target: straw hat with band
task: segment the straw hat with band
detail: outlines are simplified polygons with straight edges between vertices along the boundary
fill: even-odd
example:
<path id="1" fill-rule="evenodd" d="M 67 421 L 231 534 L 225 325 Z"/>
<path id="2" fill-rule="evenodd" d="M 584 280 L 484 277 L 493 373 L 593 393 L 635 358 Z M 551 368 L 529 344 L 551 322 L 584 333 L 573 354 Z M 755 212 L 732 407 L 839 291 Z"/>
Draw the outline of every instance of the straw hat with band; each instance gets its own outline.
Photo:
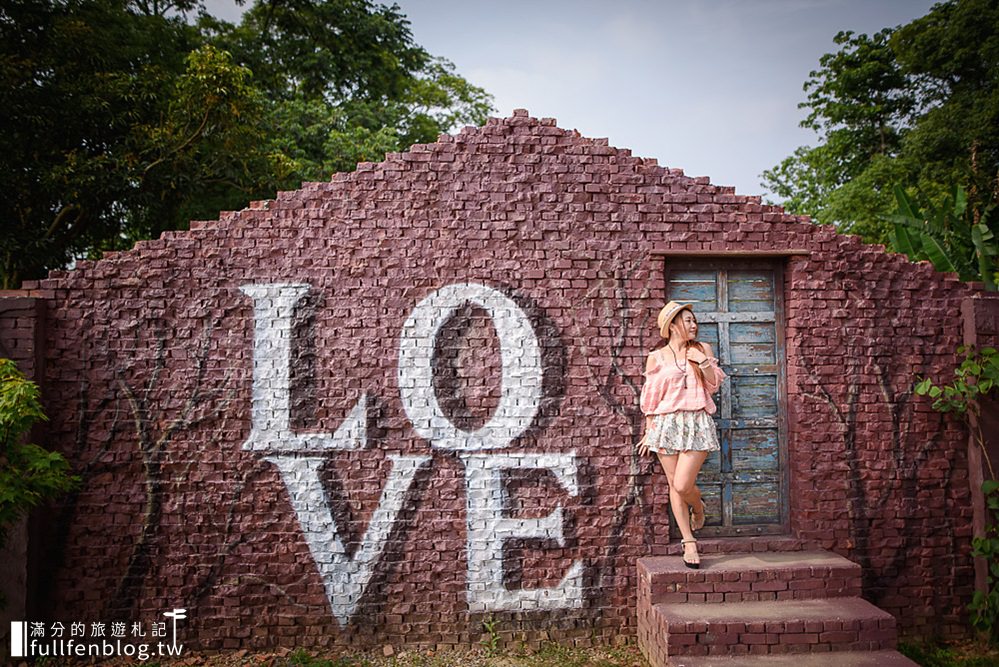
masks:
<path id="1" fill-rule="evenodd" d="M 659 313 L 657 320 L 660 331 L 663 338 L 668 338 L 667 334 L 669 325 L 680 312 L 685 309 L 692 311 L 692 304 L 681 304 L 675 301 L 671 301 L 663 307 Z"/>

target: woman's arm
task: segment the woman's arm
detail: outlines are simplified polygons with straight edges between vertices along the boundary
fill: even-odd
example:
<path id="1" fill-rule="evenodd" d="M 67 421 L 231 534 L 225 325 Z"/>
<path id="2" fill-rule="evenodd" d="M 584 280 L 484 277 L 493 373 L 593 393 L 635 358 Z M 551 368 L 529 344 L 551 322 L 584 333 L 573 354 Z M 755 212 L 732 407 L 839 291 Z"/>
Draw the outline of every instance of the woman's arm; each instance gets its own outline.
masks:
<path id="1" fill-rule="evenodd" d="M 660 365 L 657 352 L 653 351 L 647 356 L 646 371 L 646 379 L 641 392 L 640 401 L 640 407 L 644 415 L 644 432 L 638 444 L 638 450 L 641 455 L 645 455 L 648 451 L 646 440 L 652 424 L 653 417 L 651 413 L 661 398 L 661 384 L 650 381 L 650 377 L 659 369 Z"/>
<path id="2" fill-rule="evenodd" d="M 716 387 L 720 380 L 714 368 L 710 363 L 710 359 L 713 358 L 712 350 L 709 344 L 705 343 L 697 343 L 703 347 L 703 351 L 694 346 L 689 347 L 687 353 L 687 358 L 692 362 L 697 364 L 705 380 L 705 384 L 711 387 Z"/>

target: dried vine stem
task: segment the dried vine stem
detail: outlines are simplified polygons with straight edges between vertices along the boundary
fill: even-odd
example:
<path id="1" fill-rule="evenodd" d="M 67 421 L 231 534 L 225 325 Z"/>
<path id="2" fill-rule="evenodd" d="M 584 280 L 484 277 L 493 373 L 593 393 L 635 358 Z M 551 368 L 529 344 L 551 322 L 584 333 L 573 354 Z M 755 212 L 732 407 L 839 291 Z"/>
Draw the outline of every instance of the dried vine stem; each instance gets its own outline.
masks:
<path id="1" fill-rule="evenodd" d="M 591 303 L 598 302 L 608 290 L 614 293 L 613 301 L 602 301 L 602 321 L 616 323 L 614 336 L 608 351 L 609 367 L 601 377 L 590 363 L 585 365 L 599 396 L 613 412 L 625 418 L 629 427 L 629 443 L 638 443 L 641 431 L 641 414 L 638 408 L 640 388 L 624 367 L 623 356 L 635 318 L 633 300 L 627 292 L 626 284 L 633 279 L 648 262 L 649 256 L 643 256 L 629 264 L 619 258 L 615 258 L 612 278 L 597 283 L 584 294 L 584 300 Z M 643 478 L 641 460 L 635 448 L 631 446 L 629 456 L 629 472 L 626 492 L 615 508 L 611 524 L 608 546 L 597 564 L 597 587 L 602 592 L 609 592 L 606 583 L 607 578 L 614 576 L 613 569 L 614 557 L 621 544 L 632 507 L 643 505 L 643 493 L 646 482 Z M 586 359 L 601 353 L 591 348 L 577 323 L 575 340 L 580 341 L 580 349 Z M 614 397 L 613 388 L 616 381 L 620 381 L 634 398 L 626 403 Z M 647 286 L 634 300 L 644 302 L 650 296 Z M 651 517 L 646 516 L 646 533 L 651 534 Z M 644 341 L 644 331 L 638 334 L 640 346 Z"/>
<path id="2" fill-rule="evenodd" d="M 159 421 L 150 414 L 160 382 L 161 373 L 166 367 L 166 334 L 162 327 L 157 327 L 155 334 L 155 359 L 153 369 L 140 393 L 126 380 L 124 367 L 116 368 L 117 385 L 128 407 L 133 425 L 143 468 L 145 493 L 140 532 L 130 551 L 124 574 L 119 582 L 111 602 L 109 612 L 127 614 L 134 607 L 152 563 L 151 553 L 155 539 L 160 532 L 166 481 L 162 471 L 167 447 L 179 432 L 195 428 L 210 420 L 224 416 L 229 408 L 235 393 L 229 386 L 230 373 L 226 373 L 220 389 L 207 392 L 203 389 L 212 336 L 226 314 L 208 321 L 204 325 L 201 344 L 195 358 L 193 379 L 188 396 L 177 417 L 171 420 L 156 438 L 152 432 L 152 425 Z M 159 408 L 157 418 L 164 412 Z"/>
<path id="3" fill-rule="evenodd" d="M 870 350 L 857 343 L 866 338 L 864 334 L 855 332 L 849 335 L 845 325 L 840 327 L 840 340 L 844 341 L 847 372 L 836 379 L 847 383 L 845 401 L 837 401 L 832 396 L 807 355 L 799 355 L 802 367 L 817 392 L 802 392 L 801 395 L 826 404 L 842 427 L 849 475 L 850 533 L 856 555 L 862 567 L 865 590 L 870 590 L 878 577 L 871 565 L 870 531 L 876 515 L 884 508 L 890 499 L 897 497 L 896 490 L 914 483 L 918 470 L 930 452 L 939 446 L 939 437 L 923 439 L 912 456 L 907 456 L 907 446 L 911 438 L 912 390 L 896 393 L 892 388 L 892 376 L 889 368 L 876 360 Z M 895 474 L 889 477 L 890 482 L 879 497 L 872 501 L 870 493 L 861 476 L 858 445 L 857 418 L 861 395 L 861 382 L 866 372 L 876 379 L 878 389 L 890 414 L 891 426 L 891 459 Z M 901 548 L 896 550 L 893 559 L 898 567 L 906 560 L 911 537 L 906 530 Z M 850 307 L 851 312 L 858 312 L 862 304 L 855 298 Z"/>

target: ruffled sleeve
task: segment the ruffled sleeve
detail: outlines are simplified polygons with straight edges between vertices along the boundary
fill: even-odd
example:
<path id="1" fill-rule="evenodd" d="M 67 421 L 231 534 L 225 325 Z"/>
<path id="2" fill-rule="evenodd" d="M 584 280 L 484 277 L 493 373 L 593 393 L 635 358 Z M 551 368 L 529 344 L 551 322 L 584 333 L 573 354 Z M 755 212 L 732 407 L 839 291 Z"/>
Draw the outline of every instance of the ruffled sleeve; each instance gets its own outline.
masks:
<path id="1" fill-rule="evenodd" d="M 659 404 L 663 397 L 665 386 L 665 379 L 660 372 L 661 366 L 657 354 L 653 352 L 648 355 L 645 374 L 645 381 L 641 392 L 640 403 L 641 409 L 644 414 L 650 414 Z"/>
<path id="2" fill-rule="evenodd" d="M 705 386 L 709 394 L 715 393 L 719 388 L 722 382 L 727 376 L 721 369 L 717 358 L 711 357 L 707 357 L 708 365 L 714 370 L 714 381 L 709 382 L 705 376 Z"/>

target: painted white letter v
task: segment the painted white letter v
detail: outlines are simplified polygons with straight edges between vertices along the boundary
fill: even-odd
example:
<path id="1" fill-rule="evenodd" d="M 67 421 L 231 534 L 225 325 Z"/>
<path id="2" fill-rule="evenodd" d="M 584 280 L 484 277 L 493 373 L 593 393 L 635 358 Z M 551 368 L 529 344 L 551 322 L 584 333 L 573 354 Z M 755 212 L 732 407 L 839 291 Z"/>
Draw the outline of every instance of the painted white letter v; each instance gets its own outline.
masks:
<path id="1" fill-rule="evenodd" d="M 326 459 L 322 457 L 298 457 L 281 455 L 265 458 L 279 468 L 301 528 L 323 581 L 332 612 L 341 627 L 345 627 L 354 613 L 379 561 L 399 511 L 419 469 L 431 461 L 431 456 L 391 456 L 392 470 L 358 549 L 351 559 L 347 554 L 320 478 L 320 471 Z"/>

